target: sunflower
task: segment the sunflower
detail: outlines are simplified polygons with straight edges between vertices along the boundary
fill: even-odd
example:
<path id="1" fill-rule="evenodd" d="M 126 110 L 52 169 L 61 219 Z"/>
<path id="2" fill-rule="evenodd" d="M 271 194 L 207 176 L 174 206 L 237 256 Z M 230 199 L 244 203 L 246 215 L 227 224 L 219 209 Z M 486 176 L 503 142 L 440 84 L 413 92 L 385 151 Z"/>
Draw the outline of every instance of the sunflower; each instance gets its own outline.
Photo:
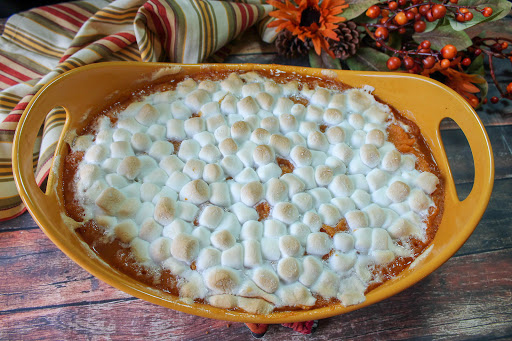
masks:
<path id="1" fill-rule="evenodd" d="M 296 4 L 288 0 L 284 2 L 276 0 L 267 0 L 267 3 L 279 9 L 272 12 L 269 15 L 277 19 L 270 23 L 269 22 L 268 27 L 277 27 L 276 31 L 287 30 L 304 42 L 309 38 L 312 42 L 316 53 L 320 55 L 322 49 L 334 58 L 334 53 L 330 50 L 327 38 L 338 41 L 339 39 L 334 31 L 338 23 L 345 21 L 345 18 L 339 16 L 348 5 L 344 0 L 323 0 L 320 5 L 318 0 L 298 0 Z"/>
<path id="2" fill-rule="evenodd" d="M 466 99 L 473 107 L 477 107 L 479 102 L 475 94 L 479 93 L 480 89 L 474 84 L 482 84 L 487 82 L 481 76 L 474 74 L 468 74 L 458 71 L 451 67 L 443 69 L 438 61 L 433 68 L 424 70 L 421 75 L 434 78 L 440 78 L 440 77 L 433 74 L 437 72 L 441 74 L 441 80 L 443 83 L 454 90 Z"/>

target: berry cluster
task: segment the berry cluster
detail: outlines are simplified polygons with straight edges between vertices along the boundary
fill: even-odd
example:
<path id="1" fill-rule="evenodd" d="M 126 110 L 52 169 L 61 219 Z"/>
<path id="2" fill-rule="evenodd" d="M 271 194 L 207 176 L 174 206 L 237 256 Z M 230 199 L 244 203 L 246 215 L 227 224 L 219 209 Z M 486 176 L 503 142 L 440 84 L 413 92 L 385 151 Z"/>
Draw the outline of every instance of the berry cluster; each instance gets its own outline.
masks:
<path id="1" fill-rule="evenodd" d="M 432 49 L 430 41 L 426 40 L 418 44 L 413 41 L 412 37 L 413 33 L 420 33 L 426 30 L 427 22 L 433 22 L 447 17 L 451 17 L 459 22 L 473 21 L 473 12 L 479 12 L 485 17 L 490 17 L 494 10 L 490 7 L 458 5 L 458 0 L 447 0 L 436 2 L 429 0 L 400 0 L 380 3 L 367 8 L 366 15 L 374 21 L 362 24 L 368 34 L 374 41 L 375 46 L 382 49 L 392 55 L 387 61 L 387 69 L 392 70 L 404 69 L 408 72 L 419 74 L 435 67 L 435 70 L 453 68 L 462 72 L 468 68 L 476 57 L 483 53 L 488 57 L 491 65 L 491 75 L 502 97 L 512 98 L 512 83 L 508 85 L 506 91 L 502 91 L 495 79 L 492 67 L 492 58 L 508 58 L 512 61 L 512 53 L 505 53 L 509 46 L 506 38 L 483 39 L 477 38 L 472 47 L 464 51 L 458 51 L 454 45 L 448 44 L 438 50 Z M 396 32 L 402 36 L 400 49 L 392 47 L 389 41 L 391 32 Z M 471 94 L 468 99 L 472 105 L 477 106 L 480 100 Z M 500 99 L 492 97 L 490 102 L 495 103 Z"/>

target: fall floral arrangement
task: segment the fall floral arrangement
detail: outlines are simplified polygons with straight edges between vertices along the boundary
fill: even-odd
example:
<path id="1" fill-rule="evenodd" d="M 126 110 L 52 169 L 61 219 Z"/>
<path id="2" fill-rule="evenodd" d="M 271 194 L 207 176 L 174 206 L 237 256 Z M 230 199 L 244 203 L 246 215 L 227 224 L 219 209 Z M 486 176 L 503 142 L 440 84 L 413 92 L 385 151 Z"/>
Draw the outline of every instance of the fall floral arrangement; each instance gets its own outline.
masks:
<path id="1" fill-rule="evenodd" d="M 454 89 L 474 107 L 486 102 L 488 84 L 484 76 L 488 71 L 502 98 L 512 99 L 512 82 L 503 85 L 496 79 L 493 62 L 497 59 L 508 59 L 512 65 L 512 41 L 510 37 L 486 36 L 486 30 L 495 31 L 512 30 L 502 19 L 509 14 L 512 4 L 505 0 L 400 0 L 393 1 L 363 0 L 266 0 L 277 9 L 269 14 L 276 19 L 269 23 L 269 27 L 275 27 L 278 34 L 275 42 L 278 53 L 288 58 L 308 54 L 311 66 L 354 70 L 397 71 L 419 74 L 437 79 Z M 494 95 L 489 101 L 496 103 L 501 99 Z M 489 69 L 484 68 L 485 60 Z"/>

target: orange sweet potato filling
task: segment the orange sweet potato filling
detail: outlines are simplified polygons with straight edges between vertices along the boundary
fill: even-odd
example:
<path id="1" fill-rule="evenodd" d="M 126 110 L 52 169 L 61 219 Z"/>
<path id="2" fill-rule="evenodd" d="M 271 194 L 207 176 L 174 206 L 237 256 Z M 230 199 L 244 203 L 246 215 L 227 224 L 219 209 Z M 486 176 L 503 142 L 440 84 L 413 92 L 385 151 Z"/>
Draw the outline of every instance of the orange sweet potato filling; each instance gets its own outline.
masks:
<path id="1" fill-rule="evenodd" d="M 77 201 L 74 183 L 74 179 L 79 164 L 83 158 L 84 152 L 72 152 L 68 149 L 65 158 L 61 181 L 61 188 L 66 214 L 76 221 L 82 223 L 76 230 L 77 234 L 90 246 L 92 250 L 114 268 L 150 286 L 175 295 L 179 295 L 179 285 L 176 277 L 166 269 L 156 274 L 138 264 L 131 254 L 129 246 L 116 239 L 106 239 L 104 233 L 104 228 L 100 226 L 93 220 L 83 222 L 83 210 Z M 389 265 L 374 268 L 374 278 L 380 277 L 380 281 L 375 280 L 368 288 L 368 292 L 395 276 L 406 268 L 431 242 L 440 223 L 444 207 L 444 182 L 428 148 L 421 135 L 419 128 L 413 123 L 394 110 L 395 118 L 410 127 L 410 132 L 406 132 L 399 124 L 389 124 L 387 131 L 389 141 L 393 143 L 400 152 L 417 156 L 416 169 L 431 172 L 440 178 L 440 184 L 432 196 L 435 206 L 430 208 L 427 224 L 427 241 L 412 240 L 411 244 L 414 251 L 414 257 L 404 258 L 397 258 Z M 78 135 L 94 133 L 94 123 L 99 117 L 106 115 L 114 124 L 117 120 L 117 113 L 142 96 L 152 92 L 169 90 L 174 88 L 179 81 L 184 79 L 179 77 L 166 80 L 160 84 L 149 86 L 141 90 L 131 91 L 102 109 L 91 115 L 86 125 L 78 131 Z M 284 83 L 292 79 L 296 79 L 307 82 L 310 86 L 318 85 L 343 90 L 349 88 L 345 85 L 331 80 L 315 79 L 304 79 L 300 76 L 282 75 L 278 76 L 272 75 L 272 71 L 262 72 L 263 76 L 274 79 L 277 83 Z M 312 307 L 278 307 L 274 311 L 289 311 L 322 307 L 339 303 L 336 299 L 325 299 L 315 294 L 318 302 Z M 336 233 L 349 230 L 346 221 L 343 217 L 336 226 L 323 225 L 322 231 L 333 237 Z M 224 78 L 230 71 L 223 72 L 206 72 L 191 76 L 198 81 L 205 79 L 217 80 Z M 264 201 L 255 206 L 261 221 L 269 217 L 272 208 L 268 202 Z M 282 170 L 282 174 L 293 172 L 294 166 L 289 160 L 277 157 L 276 161 Z M 295 103 L 308 104 L 307 99 L 297 96 L 289 96 Z M 181 141 L 172 141 L 176 153 L 179 149 Z M 322 259 L 329 259 L 333 250 Z M 327 126 L 322 123 L 321 127 L 324 132 Z M 195 269 L 195 262 L 190 267 Z M 197 302 L 204 303 L 203 299 Z"/>

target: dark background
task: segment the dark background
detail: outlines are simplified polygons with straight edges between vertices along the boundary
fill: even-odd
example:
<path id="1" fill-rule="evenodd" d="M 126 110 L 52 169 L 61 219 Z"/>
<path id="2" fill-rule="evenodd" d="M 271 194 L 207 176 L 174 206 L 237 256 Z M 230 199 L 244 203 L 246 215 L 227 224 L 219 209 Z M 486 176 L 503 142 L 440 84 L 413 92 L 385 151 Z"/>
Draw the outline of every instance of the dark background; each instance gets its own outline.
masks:
<path id="1" fill-rule="evenodd" d="M 30 9 L 36 7 L 63 2 L 67 2 L 64 0 L 17 0 L 19 1 L 13 0 L 0 0 L 0 18 L 6 18 L 16 13 Z"/>

